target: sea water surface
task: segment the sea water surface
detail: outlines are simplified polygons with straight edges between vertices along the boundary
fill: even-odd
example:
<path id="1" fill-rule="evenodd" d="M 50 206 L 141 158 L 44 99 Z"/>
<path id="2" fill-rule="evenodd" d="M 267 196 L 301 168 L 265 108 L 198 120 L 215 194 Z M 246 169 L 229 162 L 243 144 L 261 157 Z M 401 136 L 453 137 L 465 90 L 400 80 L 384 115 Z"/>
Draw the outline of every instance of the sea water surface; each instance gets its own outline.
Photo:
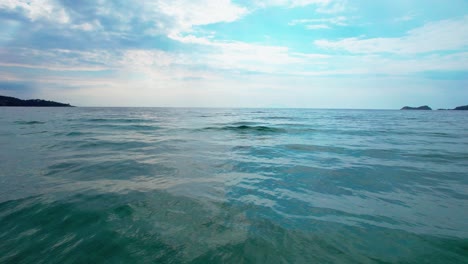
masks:
<path id="1" fill-rule="evenodd" d="M 0 108 L 0 263 L 468 263 L 468 112 L 457 111 L 322 110 L 300 109 L 194 109 L 172 108 Z"/>

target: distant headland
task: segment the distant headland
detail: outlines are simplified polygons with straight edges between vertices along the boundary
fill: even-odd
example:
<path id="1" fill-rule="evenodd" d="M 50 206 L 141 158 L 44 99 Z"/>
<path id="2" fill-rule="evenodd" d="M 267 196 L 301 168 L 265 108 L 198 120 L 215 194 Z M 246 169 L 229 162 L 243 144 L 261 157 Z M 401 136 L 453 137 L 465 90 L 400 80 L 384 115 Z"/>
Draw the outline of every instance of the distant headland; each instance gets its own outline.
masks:
<path id="1" fill-rule="evenodd" d="M 425 105 L 424 106 L 416 107 L 405 106 L 399 110 L 432 110 L 432 108 L 428 107 L 430 106 Z"/>
<path id="2" fill-rule="evenodd" d="M 426 105 L 422 106 L 416 107 L 405 106 L 399 110 L 431 110 L 433 109 Z M 468 105 L 464 105 L 466 106 L 460 106 L 456 107 L 453 109 L 437 109 L 440 110 L 468 110 Z"/>
<path id="3" fill-rule="evenodd" d="M 0 95 L 0 107 L 4 106 L 11 107 L 73 107 L 72 105 L 68 104 L 51 101 L 36 99 L 24 100 L 13 97 L 3 96 Z"/>
<path id="4" fill-rule="evenodd" d="M 468 105 L 464 105 L 466 106 L 459 106 L 453 109 L 454 110 L 468 110 Z"/>

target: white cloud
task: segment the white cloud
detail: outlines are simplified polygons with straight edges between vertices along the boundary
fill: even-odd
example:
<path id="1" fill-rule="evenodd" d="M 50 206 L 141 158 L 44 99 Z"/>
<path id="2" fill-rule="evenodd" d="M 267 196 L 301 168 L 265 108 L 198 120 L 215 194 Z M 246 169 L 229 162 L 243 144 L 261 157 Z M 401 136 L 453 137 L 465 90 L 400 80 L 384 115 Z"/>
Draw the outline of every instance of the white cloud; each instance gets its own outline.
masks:
<path id="1" fill-rule="evenodd" d="M 316 12 L 320 13 L 329 14 L 333 14 L 340 13 L 346 11 L 347 7 L 347 0 L 253 0 L 254 6 L 262 7 L 263 8 L 273 6 L 284 6 L 289 8 L 293 8 L 302 7 L 313 5 L 317 6 Z"/>
<path id="2" fill-rule="evenodd" d="M 357 75 L 361 76 L 378 75 L 390 75 L 388 76 L 411 75 L 417 73 L 439 71 L 443 72 L 458 71 L 468 71 L 468 51 L 447 55 L 431 55 L 415 58 L 390 58 L 378 55 L 349 55 L 331 56 L 327 61 L 326 68 L 316 70 L 301 72 L 302 75 L 318 76 L 335 75 Z"/>
<path id="3" fill-rule="evenodd" d="M 468 52 L 462 52 L 445 55 L 429 55 L 416 57 L 408 56 L 390 58 L 386 56 L 372 55 L 363 56 L 359 55 L 333 55 L 298 53 L 293 52 L 285 46 L 271 46 L 239 42 L 219 42 L 203 38 L 189 36 L 180 38 L 181 41 L 203 45 L 210 47 L 211 52 L 201 54 L 188 58 L 195 65 L 206 65 L 215 69 L 255 71 L 270 74 L 277 74 L 311 76 L 325 76 L 338 74 L 349 75 L 373 75 L 377 74 L 392 75 L 405 75 L 428 71 L 468 71 Z"/>
<path id="4" fill-rule="evenodd" d="M 344 0 L 336 0 L 329 4 L 321 6 L 315 10 L 319 13 L 332 14 L 334 14 L 343 12 L 346 10 L 347 2 Z"/>
<path id="5" fill-rule="evenodd" d="M 311 5 L 322 5 L 324 6 L 329 4 L 334 0 L 267 0 L 269 1 L 262 0 L 261 0 L 254 1 L 255 4 L 262 7 L 273 6 L 282 6 L 295 7 L 299 7 Z"/>
<path id="6" fill-rule="evenodd" d="M 300 25 L 304 25 L 306 29 L 329 29 L 333 26 L 346 26 L 347 24 L 347 18 L 343 16 L 336 16 L 338 17 L 326 18 L 302 19 L 300 19 L 294 20 L 289 23 L 290 26 Z"/>
<path id="7" fill-rule="evenodd" d="M 330 26 L 329 26 L 325 24 L 308 24 L 307 26 L 306 24 L 306 29 L 314 30 L 319 29 L 330 29 Z"/>
<path id="8" fill-rule="evenodd" d="M 148 0 L 133 2 L 124 2 L 122 5 L 129 8 L 116 8 L 114 1 L 102 0 L 96 2 L 94 8 L 98 16 L 114 19 L 117 22 L 112 27 L 124 31 L 129 31 L 134 30 L 135 20 L 143 21 L 154 25 L 153 33 L 162 34 L 189 32 L 196 26 L 206 25 L 215 23 L 236 21 L 247 13 L 247 9 L 231 2 L 231 0 L 175 0 L 171 1 L 159 0 L 154 1 Z M 84 22 L 77 20 L 74 11 L 67 10 L 62 6 L 58 0 L 2 0 L 0 3 L 0 8 L 11 12 L 20 13 L 32 21 L 44 20 L 54 22 L 63 25 L 69 25 L 71 29 L 76 29 L 86 31 L 90 31 L 102 28 L 98 20 Z"/>
<path id="9" fill-rule="evenodd" d="M 287 46 L 273 46 L 258 44 L 233 41 L 228 42 L 216 41 L 207 38 L 197 37 L 190 35 L 186 36 L 172 35 L 172 38 L 181 42 L 206 46 L 210 48 L 210 51 L 192 56 L 193 62 L 203 65 L 207 65 L 215 69 L 232 70 L 251 71 L 267 73 L 288 73 L 297 70 L 303 70 L 304 67 L 323 63 L 324 59 L 328 58 L 328 55 L 317 54 L 299 53 L 291 52 Z"/>
<path id="10" fill-rule="evenodd" d="M 76 51 L 59 49 L 43 50 L 20 48 L 0 48 L 0 66 L 7 67 L 15 67 L 40 69 L 52 71 L 99 71 L 111 69 L 113 66 L 109 62 L 112 56 L 110 52 L 102 50 L 98 51 Z"/>
<path id="11" fill-rule="evenodd" d="M 58 49 L 45 50 L 10 48 L 0 48 L 0 67 L 9 67 L 13 72 L 17 72 L 16 68 L 29 68 L 42 70 L 41 77 L 34 75 L 32 81 L 48 82 L 49 79 L 53 82 L 60 82 L 61 78 L 56 76 L 68 75 L 71 72 L 82 72 L 82 74 L 88 74 L 85 72 L 106 71 L 111 72 L 122 78 L 133 75 L 139 76 L 138 79 L 162 80 L 171 81 L 187 78 L 195 78 L 202 79 L 211 78 L 213 74 L 205 71 L 192 69 L 197 66 L 203 66 L 202 62 L 198 61 L 186 54 L 175 53 L 158 50 L 128 49 L 110 51 L 99 49 L 101 50 L 82 51 Z M 116 79 L 109 83 L 120 82 Z"/>
<path id="12" fill-rule="evenodd" d="M 348 38 L 337 41 L 323 40 L 318 40 L 313 43 L 317 46 L 323 48 L 341 50 L 345 50 L 352 53 L 386 53 L 411 54 L 450 50 L 459 50 L 468 47 L 468 15 L 460 19 L 445 20 L 428 23 L 421 27 L 408 31 L 406 36 L 397 38 L 371 38 L 367 39 L 357 38 Z"/>
<path id="13" fill-rule="evenodd" d="M 163 51 L 157 50 L 125 50 L 123 53 L 122 58 L 118 61 L 118 65 L 130 68 L 138 67 L 162 67 L 171 65 L 174 61 L 174 56 L 170 56 L 169 53 Z"/>
<path id="14" fill-rule="evenodd" d="M 98 20 L 95 20 L 91 22 L 87 22 L 80 24 L 72 25 L 71 28 L 84 31 L 93 31 L 97 29 L 102 28 L 102 26 Z"/>
<path id="15" fill-rule="evenodd" d="M 176 34 L 184 32 L 190 32 L 194 26 L 198 26 L 224 22 L 231 22 L 237 20 L 249 12 L 246 8 L 237 5 L 228 0 L 175 0 L 173 1 L 148 1 L 144 2 L 143 6 L 146 11 L 144 15 L 149 20 L 153 21 L 157 27 L 162 28 L 169 32 L 171 34 Z M 161 23 L 161 15 L 165 16 L 170 23 Z"/>
<path id="16" fill-rule="evenodd" d="M 0 3 L 0 9 L 4 9 L 13 12 L 19 12 L 24 13 L 24 15 L 32 21 L 35 21 L 39 19 L 43 19 L 64 24 L 68 23 L 71 20 L 65 9 L 53 0 L 2 0 Z"/>
<path id="17" fill-rule="evenodd" d="M 65 50 L 53 50 L 45 51 L 25 49 L 5 49 L 0 52 L 0 66 L 14 68 L 30 68 L 41 69 L 53 72 L 83 71 L 84 72 L 110 70 L 124 75 L 135 74 L 143 78 L 171 80 L 187 78 L 208 79 L 221 75 L 225 72 L 241 72 L 250 71 L 272 75 L 318 76 L 341 75 L 372 75 L 376 74 L 393 75 L 408 75 L 420 72 L 431 71 L 468 71 L 468 52 L 464 52 L 446 55 L 428 55 L 416 58 L 411 57 L 393 58 L 377 55 L 356 56 L 348 55 L 332 55 L 296 53 L 283 46 L 270 46 L 237 42 L 217 42 L 190 37 L 182 41 L 196 41 L 209 47 L 210 52 L 196 53 L 191 52 L 183 53 L 177 53 L 154 50 L 120 50 L 111 52 L 104 50 L 96 50 L 84 52 Z"/>
<path id="18" fill-rule="evenodd" d="M 416 58 L 410 56 L 405 57 L 389 58 L 385 56 L 373 55 L 362 56 L 295 53 L 284 46 L 270 46 L 240 42 L 221 42 L 189 35 L 185 37 L 176 37 L 181 42 L 209 46 L 211 51 L 188 58 L 195 65 L 206 65 L 216 69 L 253 71 L 271 74 L 279 74 L 313 76 L 324 76 L 338 74 L 350 75 L 359 74 L 367 74 L 404 75 L 427 71 L 453 71 L 468 70 L 468 53 L 464 52 L 446 55 L 428 55 Z"/>
<path id="19" fill-rule="evenodd" d="M 338 17 L 324 18 L 304 19 L 300 19 L 294 20 L 289 23 L 289 25 L 307 24 L 314 23 L 326 23 L 330 24 L 343 26 L 347 25 L 347 18 L 343 16 L 336 16 Z"/>
<path id="20" fill-rule="evenodd" d="M 384 78 L 408 78 L 415 83 L 422 80 L 418 78 L 412 78 L 411 74 L 427 71 L 453 71 L 468 70 L 468 52 L 446 55 L 427 55 L 420 58 L 388 58 L 378 55 L 332 55 L 294 53 L 286 47 L 244 43 L 240 42 L 221 42 L 191 37 L 183 40 L 205 43 L 211 52 L 196 53 L 192 52 L 176 53 L 154 50 L 119 50 L 115 51 L 97 50 L 82 52 L 67 50 L 51 50 L 47 51 L 26 49 L 0 50 L 0 65 L 9 67 L 0 75 L 0 79 L 33 83 L 47 95 L 60 96 L 52 99 L 86 105 L 121 105 L 124 97 L 126 104 L 138 106 L 259 106 L 256 100 L 247 101 L 269 90 L 263 103 L 286 102 L 282 99 L 288 98 L 288 104 L 302 102 L 302 106 L 307 106 L 311 98 L 316 98 L 318 91 L 325 92 L 329 98 L 333 98 L 340 90 L 345 91 L 353 81 L 353 94 L 345 97 L 354 96 L 360 86 L 356 82 L 368 79 L 375 75 L 390 75 Z M 38 74 L 32 74 L 27 71 L 17 71 L 17 67 L 35 68 L 43 70 Z M 326 78 L 341 83 L 334 88 L 323 82 Z M 105 75 L 99 75 L 88 71 L 108 70 Z M 333 75 L 361 76 L 359 78 L 338 78 Z M 408 82 L 398 82 L 400 89 L 407 89 Z M 379 87 L 388 85 L 384 79 L 378 79 Z M 255 71 L 263 74 L 246 74 L 245 71 Z M 210 98 L 217 98 L 216 103 L 211 102 Z M 75 71 L 84 71 L 80 75 Z M 312 97 L 304 98 L 308 93 Z M 370 86 L 375 85 L 375 80 Z"/>

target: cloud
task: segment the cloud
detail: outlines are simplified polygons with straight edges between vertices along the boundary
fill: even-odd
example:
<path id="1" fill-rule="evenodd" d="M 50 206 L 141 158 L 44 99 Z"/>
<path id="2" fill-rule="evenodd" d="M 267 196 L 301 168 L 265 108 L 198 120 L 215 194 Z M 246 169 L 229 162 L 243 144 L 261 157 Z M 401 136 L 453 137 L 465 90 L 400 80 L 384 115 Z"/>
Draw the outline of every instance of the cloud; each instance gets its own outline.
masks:
<path id="1" fill-rule="evenodd" d="M 0 2 L 0 9 L 15 13 L 19 12 L 23 14 L 32 21 L 36 21 L 42 19 L 63 24 L 69 23 L 70 19 L 68 14 L 63 7 L 60 6 L 60 4 L 52 0 L 4 0 Z"/>
<path id="2" fill-rule="evenodd" d="M 308 29 L 312 30 L 321 29 L 330 29 L 330 26 L 325 24 L 309 24 L 305 26 L 307 30 Z"/>
<path id="3" fill-rule="evenodd" d="M 167 1 L 159 0 L 153 1 L 148 0 L 137 2 L 125 2 L 131 6 L 129 16 L 129 10 L 121 9 L 114 21 L 119 21 L 121 17 L 125 22 L 126 27 L 133 30 L 139 29 L 131 26 L 141 27 L 143 25 L 148 28 L 144 33 L 157 34 L 175 34 L 192 31 L 194 27 L 218 23 L 235 21 L 248 13 L 247 9 L 231 2 L 231 0 L 179 0 Z M 105 7 L 113 5 L 105 0 L 107 4 L 100 7 L 98 15 L 106 17 L 115 17 L 114 9 L 110 10 Z M 129 17 L 128 21 L 125 21 L 125 17 Z"/>
<path id="4" fill-rule="evenodd" d="M 343 16 L 336 16 L 338 17 L 326 18 L 304 19 L 300 19 L 291 21 L 289 24 L 290 25 L 317 23 L 324 23 L 336 25 L 345 26 L 347 25 L 347 18 Z"/>
<path id="5" fill-rule="evenodd" d="M 330 55 L 311 53 L 297 53 L 284 46 L 272 46 L 234 41 L 220 41 L 189 35 L 187 36 L 172 36 L 181 42 L 199 45 L 204 52 L 184 58 L 194 65 L 204 65 L 213 69 L 234 70 L 239 70 L 271 74 L 314 76 L 345 75 L 373 75 L 377 74 L 392 75 L 406 75 L 426 71 L 453 71 L 466 70 L 468 66 L 468 53 L 462 52 L 451 54 L 432 54 L 416 57 L 410 56 L 390 57 L 382 55 Z"/>
<path id="6" fill-rule="evenodd" d="M 174 0 L 172 1 L 157 1 L 153 3 L 150 1 L 145 3 L 149 9 L 157 10 L 157 13 L 162 13 L 172 18 L 174 22 L 172 32 L 186 32 L 191 31 L 194 26 L 206 25 L 211 24 L 225 22 L 231 22 L 237 20 L 247 13 L 247 9 L 239 6 L 233 3 L 229 0 Z"/>
<path id="7" fill-rule="evenodd" d="M 76 29 L 84 31 L 92 31 L 96 30 L 100 28 L 102 28 L 102 26 L 98 20 L 94 20 L 93 22 L 85 22 L 81 24 L 76 24 L 71 26 L 72 29 Z"/>
<path id="8" fill-rule="evenodd" d="M 309 6 L 316 6 L 315 10 L 317 13 L 328 14 L 334 14 L 341 13 L 347 11 L 347 0 L 267 0 L 269 1 L 261 0 L 255 0 L 252 2 L 254 8 L 265 8 L 275 6 L 280 7 L 295 8 L 299 8 Z"/>
<path id="9" fill-rule="evenodd" d="M 199 45 L 204 52 L 193 56 L 192 61 L 201 65 L 206 65 L 214 69 L 233 70 L 239 70 L 266 73 L 289 73 L 295 70 L 301 70 L 305 67 L 322 63 L 324 59 L 328 58 L 328 55 L 293 52 L 286 46 L 278 46 L 266 45 L 236 41 L 218 41 L 192 35 L 184 36 L 175 35 L 171 37 L 181 42 Z"/>
<path id="10" fill-rule="evenodd" d="M 304 72 L 303 75 L 330 75 L 369 76 L 376 75 L 399 76 L 407 76 L 423 72 L 430 71 L 436 72 L 443 71 L 464 71 L 468 70 L 468 52 L 460 52 L 458 53 L 443 55 L 435 54 L 423 56 L 398 58 L 394 57 L 388 57 L 380 55 L 339 55 L 331 56 L 327 61 L 328 69 L 317 71 Z"/>
<path id="11" fill-rule="evenodd" d="M 323 40 L 316 40 L 313 44 L 321 48 L 336 50 L 344 50 L 351 53 L 385 53 L 408 54 L 413 54 L 440 51 L 451 51 L 460 50 L 468 47 L 468 15 L 460 19 L 451 19 L 428 23 L 421 27 L 408 31 L 405 36 L 397 38 L 370 38 L 366 39 L 360 38 L 348 38 L 337 41 Z"/>
<path id="12" fill-rule="evenodd" d="M 347 10 L 347 0 L 267 0 L 269 1 L 261 0 L 254 0 L 253 2 L 254 6 L 264 8 L 274 6 L 282 6 L 290 8 L 296 8 L 314 5 L 317 6 L 316 11 L 318 13 L 330 14 L 334 14 L 343 12 Z"/>
<path id="13" fill-rule="evenodd" d="M 289 98 L 289 102 L 303 102 L 299 105 L 307 106 L 307 101 L 303 97 L 307 94 L 316 96 L 317 92 L 326 94 L 330 98 L 348 83 L 374 76 L 372 83 L 380 83 L 394 76 L 400 78 L 407 77 L 416 73 L 432 71 L 467 71 L 468 52 L 445 55 L 428 55 L 421 58 L 386 58 L 380 55 L 331 55 L 296 53 L 283 46 L 270 46 L 240 42 L 221 42 L 213 40 L 198 40 L 194 36 L 183 41 L 197 41 L 210 51 L 185 53 L 138 49 L 78 51 L 68 50 L 52 50 L 48 51 L 19 49 L 6 51 L 2 54 L 18 54 L 17 60 L 24 64 L 13 67 L 2 68 L 0 79 L 34 84 L 35 97 L 41 97 L 70 102 L 77 105 L 121 105 L 123 97 L 127 105 L 144 106 L 240 106 L 256 106 L 256 100 L 244 101 L 250 96 L 261 95 L 263 91 L 270 91 L 264 96 L 270 96 L 261 103 L 281 102 L 281 98 Z M 327 82 L 322 82 L 325 78 L 342 83 L 337 87 L 329 87 Z M 30 67 L 34 67 L 34 71 L 21 69 L 17 72 L 18 67 Z M 291 89 L 297 92 L 297 98 L 291 98 Z M 216 98 L 220 100 L 216 104 L 205 98 Z M 407 81 L 417 82 L 409 77 L 404 84 L 407 88 Z M 106 74 L 95 74 L 95 71 L 106 71 Z M 31 97 L 32 91 L 24 97 Z M 401 81 L 393 85 L 402 85 Z M 234 98 L 240 98 L 237 104 Z M 292 89 L 290 83 L 296 84 Z M 6 61 L 3 56 L 0 61 Z M 13 88 L 7 94 L 12 94 Z M 387 77 L 374 77 L 380 75 Z"/>
<path id="14" fill-rule="evenodd" d="M 191 32 L 193 27 L 224 22 L 233 22 L 248 13 L 247 9 L 231 2 L 231 0 L 179 0 L 167 1 L 159 0 L 153 1 L 149 0 L 139 1 L 121 1 L 101 0 L 96 2 L 78 1 L 65 1 L 61 2 L 52 0 L 6 0 L 0 2 L 0 9 L 9 12 L 21 15 L 33 22 L 56 22 L 57 25 L 48 24 L 48 28 L 67 26 L 72 29 L 91 31 L 103 28 L 109 33 L 139 32 L 154 35 L 187 32 Z"/>
<path id="15" fill-rule="evenodd" d="M 52 49 L 48 51 L 24 49 L 11 49 L 0 52 L 0 67 L 7 67 L 14 72 L 15 68 L 38 69 L 44 73 L 39 78 L 49 80 L 50 76 L 68 74 L 65 72 L 80 72 L 85 73 L 109 71 L 121 76 L 136 74 L 142 78 L 171 80 L 189 78 L 209 79 L 226 74 L 239 73 L 257 73 L 275 75 L 316 76 L 345 75 L 408 75 L 428 71 L 468 71 L 468 53 L 464 52 L 444 55 L 435 54 L 416 57 L 390 58 L 379 55 L 329 55 L 294 52 L 284 46 L 271 46 L 241 42 L 221 42 L 190 36 L 179 40 L 184 42 L 201 43 L 203 52 L 167 52 L 159 50 L 127 49 L 110 51 L 106 50 L 80 51 Z M 38 78 L 34 75 L 30 78 Z"/>
<path id="16" fill-rule="evenodd" d="M 301 7 L 311 5 L 318 5 L 325 6 L 330 4 L 333 0 L 270 0 L 266 1 L 262 0 L 261 0 L 254 1 L 255 4 L 262 7 L 275 6 L 299 7 Z"/>
<path id="17" fill-rule="evenodd" d="M 332 14 L 340 13 L 346 11 L 347 2 L 344 0 L 336 0 L 331 3 L 332 4 L 323 5 L 316 9 L 316 11 L 319 13 Z"/>
<path id="18" fill-rule="evenodd" d="M 288 24 L 291 26 L 300 25 L 304 25 L 306 29 L 329 29 L 334 26 L 346 26 L 347 24 L 347 18 L 343 16 L 336 16 L 338 17 L 326 18 L 302 19 L 299 19 L 293 20 Z"/>
<path id="19" fill-rule="evenodd" d="M 101 71 L 110 69 L 112 65 L 108 63 L 111 56 L 109 51 L 102 50 L 98 51 L 83 51 L 59 49 L 42 50 L 38 49 L 18 48 L 0 48 L 0 66 L 5 67 L 22 68 L 39 69 L 51 71 Z"/>

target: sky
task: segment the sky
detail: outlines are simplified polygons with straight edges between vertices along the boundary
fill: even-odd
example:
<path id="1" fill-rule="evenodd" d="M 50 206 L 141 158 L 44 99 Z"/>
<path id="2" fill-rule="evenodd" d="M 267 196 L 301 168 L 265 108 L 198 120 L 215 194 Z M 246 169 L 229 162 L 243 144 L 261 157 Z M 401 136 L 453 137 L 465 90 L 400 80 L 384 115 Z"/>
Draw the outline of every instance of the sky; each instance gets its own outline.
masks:
<path id="1" fill-rule="evenodd" d="M 69 103 L 79 106 L 233 107 L 349 108 L 370 109 L 398 109 L 405 105 L 415 106 L 428 105 L 434 108 L 449 108 L 468 104 L 468 0 L 194 0 L 147 0 L 133 1 L 119 0 L 0 0 L 0 94 L 28 99 L 39 98 Z"/>

